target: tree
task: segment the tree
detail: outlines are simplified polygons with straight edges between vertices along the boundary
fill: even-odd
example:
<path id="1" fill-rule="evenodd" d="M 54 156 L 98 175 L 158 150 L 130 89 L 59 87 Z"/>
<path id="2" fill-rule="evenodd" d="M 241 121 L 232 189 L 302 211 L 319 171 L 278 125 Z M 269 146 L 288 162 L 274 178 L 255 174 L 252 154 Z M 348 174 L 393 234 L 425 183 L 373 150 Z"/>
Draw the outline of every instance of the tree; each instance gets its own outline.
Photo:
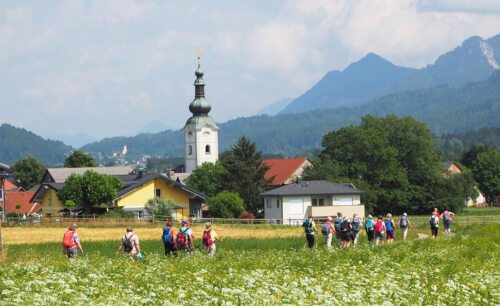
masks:
<path id="1" fill-rule="evenodd" d="M 92 207 L 98 205 L 109 202 L 115 198 L 117 194 L 117 190 L 121 188 L 122 184 L 120 180 L 114 176 L 104 174 L 100 174 L 93 171 L 86 171 L 83 175 L 73 174 L 68 177 L 63 188 L 57 192 L 58 197 L 62 203 L 66 203 L 66 201 L 70 200 L 84 207 L 86 213 L 90 213 Z"/>
<path id="2" fill-rule="evenodd" d="M 500 195 L 500 150 L 497 149 L 485 152 L 478 155 L 476 160 L 472 163 L 472 170 L 475 181 L 477 182 L 480 190 L 486 194 L 487 200 L 490 204 L 493 204 L 495 200 L 495 197 Z"/>
<path id="3" fill-rule="evenodd" d="M 85 167 L 95 167 L 97 166 L 94 160 L 90 155 L 83 152 L 84 151 L 76 150 L 65 160 L 64 167 L 74 168 Z"/>
<path id="4" fill-rule="evenodd" d="M 194 170 L 189 176 L 185 182 L 190 187 L 194 189 L 202 192 L 209 197 L 212 197 L 224 190 L 223 189 L 223 178 L 226 173 L 225 169 L 219 161 L 214 164 L 205 162 Z"/>
<path id="5" fill-rule="evenodd" d="M 159 216 L 164 216 L 171 217 L 174 211 L 175 202 L 171 200 L 166 200 L 159 197 L 154 197 L 156 198 L 149 199 L 146 204 L 145 207 L 149 214 Z"/>
<path id="6" fill-rule="evenodd" d="M 40 183 L 42 179 L 44 173 L 46 169 L 45 166 L 31 156 L 29 156 L 19 160 L 14 164 L 13 169 L 13 176 L 18 180 L 23 188 L 27 190 Z"/>
<path id="7" fill-rule="evenodd" d="M 391 212 L 396 213 L 425 211 L 425 207 L 433 198 L 430 187 L 440 174 L 439 157 L 435 149 L 431 133 L 425 125 L 410 117 L 399 118 L 393 115 L 381 118 L 370 116 L 363 117 L 361 125 L 342 128 L 325 135 L 322 143 L 324 148 L 318 159 L 313 161 L 313 167 L 305 172 L 305 179 L 326 179 L 341 183 L 350 183 L 367 192 L 361 197 L 369 212 L 381 213 Z"/>
<path id="8" fill-rule="evenodd" d="M 226 170 L 223 176 L 222 182 L 224 190 L 238 193 L 243 200 L 246 210 L 258 215 L 263 210 L 263 201 L 258 195 L 265 190 L 267 183 L 271 182 L 263 177 L 270 167 L 262 163 L 263 159 L 262 154 L 256 150 L 256 144 L 252 143 L 245 137 L 241 137 L 238 141 L 236 145 L 232 146 L 231 150 L 226 153 L 221 155 L 221 164 Z"/>
<path id="9" fill-rule="evenodd" d="M 485 152 L 489 151 L 489 149 L 485 146 L 481 144 L 477 144 L 469 148 L 469 150 L 465 151 L 460 160 L 460 163 L 465 166 L 472 169 L 472 165 L 479 155 Z"/>
<path id="10" fill-rule="evenodd" d="M 209 212 L 212 217 L 221 218 L 238 218 L 245 210 L 244 205 L 242 200 L 237 193 L 227 192 L 221 192 L 215 196 L 208 199 L 207 204 L 209 208 Z"/>

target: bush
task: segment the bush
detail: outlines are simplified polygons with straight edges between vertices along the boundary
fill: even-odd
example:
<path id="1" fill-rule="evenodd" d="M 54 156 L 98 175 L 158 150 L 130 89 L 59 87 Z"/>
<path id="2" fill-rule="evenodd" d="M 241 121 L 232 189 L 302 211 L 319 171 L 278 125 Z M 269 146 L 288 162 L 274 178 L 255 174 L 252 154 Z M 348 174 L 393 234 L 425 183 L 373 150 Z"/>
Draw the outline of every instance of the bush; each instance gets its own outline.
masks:
<path id="1" fill-rule="evenodd" d="M 18 213 L 14 212 L 8 212 L 5 216 L 8 218 L 17 218 L 19 217 Z"/>
<path id="2" fill-rule="evenodd" d="M 157 216 L 164 216 L 171 217 L 174 211 L 175 202 L 171 200 L 167 200 L 157 197 L 154 198 L 149 200 L 145 206 L 146 211 L 147 210 L 149 214 Z"/>
<path id="3" fill-rule="evenodd" d="M 241 222 L 247 224 L 253 223 L 253 220 L 257 219 L 256 218 L 254 214 L 248 211 L 245 211 L 240 217 L 240 219 L 244 220 Z"/>
<path id="4" fill-rule="evenodd" d="M 135 217 L 135 214 L 131 211 L 126 211 L 120 208 L 121 209 L 116 209 L 107 211 L 104 215 L 105 218 L 126 218 L 130 219 Z"/>
<path id="5" fill-rule="evenodd" d="M 210 198 L 207 202 L 209 208 L 209 212 L 212 217 L 219 218 L 237 218 L 245 211 L 243 201 L 238 194 L 230 192 L 221 192 L 215 196 Z"/>

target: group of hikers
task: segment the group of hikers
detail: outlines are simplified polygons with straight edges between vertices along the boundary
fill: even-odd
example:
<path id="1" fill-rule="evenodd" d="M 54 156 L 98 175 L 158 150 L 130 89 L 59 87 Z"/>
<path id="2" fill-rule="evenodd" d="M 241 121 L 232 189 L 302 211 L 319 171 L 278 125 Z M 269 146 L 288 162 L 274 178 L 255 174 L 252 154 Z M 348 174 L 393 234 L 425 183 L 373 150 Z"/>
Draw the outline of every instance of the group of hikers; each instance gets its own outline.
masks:
<path id="1" fill-rule="evenodd" d="M 162 239 L 165 255 L 172 255 L 176 256 L 178 252 L 182 252 L 191 253 L 195 248 L 195 237 L 191 228 L 189 220 L 181 221 L 181 228 L 176 232 L 173 227 L 173 221 L 169 219 L 163 228 Z M 126 234 L 121 238 L 119 246 L 115 253 L 116 256 L 119 256 L 122 250 L 126 256 L 132 259 L 143 259 L 144 255 L 140 246 L 139 236 L 133 232 L 133 227 L 126 227 Z M 77 224 L 71 224 L 64 234 L 62 243 L 63 249 L 63 253 L 69 258 L 76 258 L 79 250 L 81 255 L 84 252 L 77 231 Z M 222 238 L 213 230 L 210 222 L 206 222 L 202 237 L 202 245 L 205 251 L 212 257 L 216 251 L 216 241 L 222 242 Z"/>
<path id="2" fill-rule="evenodd" d="M 334 234 L 339 246 L 345 248 L 356 245 L 362 228 L 366 233 L 369 243 L 382 244 L 386 240 L 388 244 L 392 244 L 394 240 L 394 236 L 397 226 L 393 218 L 391 213 L 387 213 L 385 219 L 380 214 L 375 221 L 371 214 L 364 221 L 355 213 L 351 220 L 345 216 L 339 211 L 336 217 L 328 217 L 321 227 L 321 234 L 324 236 L 326 247 L 331 249 Z M 444 230 L 445 234 L 450 234 L 451 230 L 451 226 L 455 214 L 447 209 L 441 215 L 436 207 L 431 215 L 429 222 L 433 239 L 437 238 L 440 219 L 443 219 Z M 316 237 L 319 234 L 315 223 L 311 215 L 302 223 L 307 241 L 307 245 L 311 250 L 317 242 Z M 404 242 L 407 239 L 408 229 L 412 226 L 406 212 L 399 219 L 398 225 Z"/>

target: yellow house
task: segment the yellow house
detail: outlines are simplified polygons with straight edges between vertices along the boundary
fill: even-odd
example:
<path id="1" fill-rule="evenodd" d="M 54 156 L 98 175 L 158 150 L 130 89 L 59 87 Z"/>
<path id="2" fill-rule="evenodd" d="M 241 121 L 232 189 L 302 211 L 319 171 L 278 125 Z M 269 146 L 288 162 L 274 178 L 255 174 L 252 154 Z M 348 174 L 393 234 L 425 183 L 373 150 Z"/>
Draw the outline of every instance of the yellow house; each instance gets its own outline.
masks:
<path id="1" fill-rule="evenodd" d="M 123 185 L 122 189 L 117 192 L 117 197 L 110 203 L 101 205 L 101 210 L 107 207 L 117 207 L 122 208 L 127 211 L 131 211 L 140 219 L 150 217 L 145 209 L 145 206 L 148 200 L 158 197 L 167 200 L 172 200 L 175 204 L 175 211 L 173 217 L 177 219 L 185 219 L 189 217 L 201 217 L 201 206 L 206 197 L 202 194 L 182 184 L 171 179 L 166 174 L 145 174 L 145 172 L 123 174 L 123 171 L 119 173 L 116 169 L 111 169 L 111 173 L 122 181 Z M 39 202 L 41 205 L 41 213 L 45 216 L 58 216 L 65 207 L 57 197 L 57 191 L 64 187 L 64 180 L 71 174 L 73 169 L 79 174 L 82 168 L 66 168 L 64 175 L 61 170 L 55 171 L 49 171 L 55 169 L 48 169 L 44 176 L 44 180 L 30 202 Z M 85 168 L 86 171 L 94 169 Z"/>

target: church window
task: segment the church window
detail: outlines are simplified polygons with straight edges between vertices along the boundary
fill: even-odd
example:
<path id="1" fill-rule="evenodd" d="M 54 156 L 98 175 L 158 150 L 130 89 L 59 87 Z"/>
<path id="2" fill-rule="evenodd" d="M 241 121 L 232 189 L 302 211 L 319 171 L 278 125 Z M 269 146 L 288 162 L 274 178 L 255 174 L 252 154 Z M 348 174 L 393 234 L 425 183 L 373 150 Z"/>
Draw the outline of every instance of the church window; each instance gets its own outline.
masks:
<path id="1" fill-rule="evenodd" d="M 188 151 L 188 155 L 192 155 L 193 154 L 192 150 L 192 146 L 190 145 L 189 144 Z"/>
<path id="2" fill-rule="evenodd" d="M 210 149 L 210 145 L 206 145 L 205 149 L 205 153 L 208 154 L 212 153 L 211 152 Z"/>

